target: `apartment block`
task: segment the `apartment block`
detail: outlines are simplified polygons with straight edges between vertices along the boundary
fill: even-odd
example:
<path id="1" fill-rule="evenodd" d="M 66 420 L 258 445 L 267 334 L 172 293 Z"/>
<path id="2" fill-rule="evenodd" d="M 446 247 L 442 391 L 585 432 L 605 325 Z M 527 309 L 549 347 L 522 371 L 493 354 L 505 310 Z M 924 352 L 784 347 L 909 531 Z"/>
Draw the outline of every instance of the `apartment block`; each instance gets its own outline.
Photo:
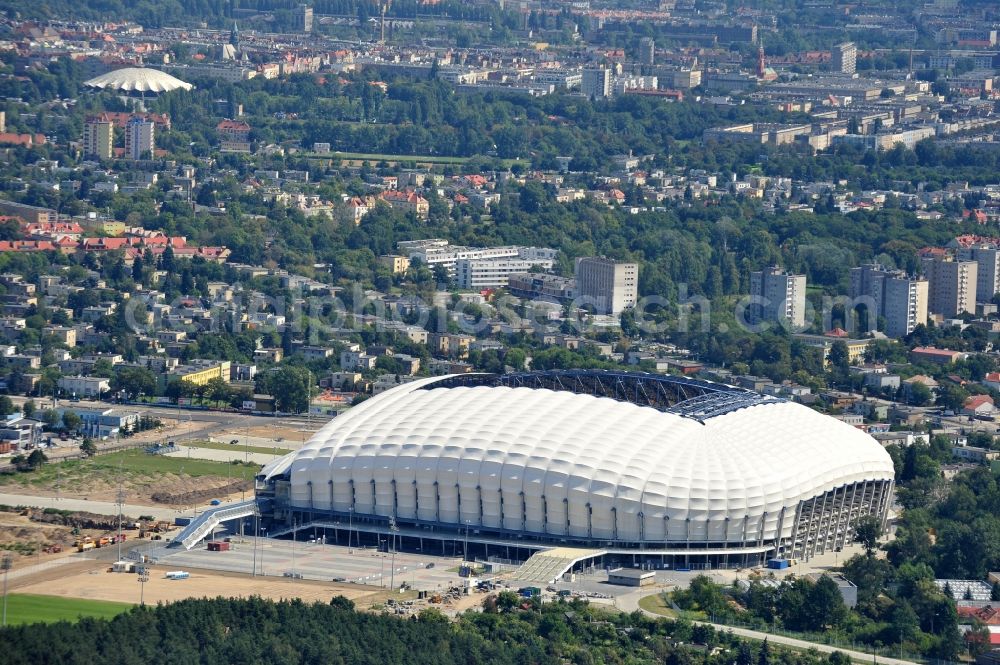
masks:
<path id="1" fill-rule="evenodd" d="M 898 338 L 910 334 L 919 324 L 927 324 L 929 284 L 927 280 L 909 277 L 902 271 L 887 270 L 884 266 L 877 264 L 865 264 L 851 270 L 851 284 L 850 297 L 856 299 L 864 298 L 869 299 L 869 327 L 874 328 L 877 320 L 881 318 L 884 322 L 884 332 L 888 337 Z"/>
<path id="2" fill-rule="evenodd" d="M 976 302 L 990 302 L 994 295 L 1000 292 L 1000 249 L 990 244 L 984 244 L 958 250 L 958 259 L 975 261 L 977 265 L 976 288 Z"/>
<path id="3" fill-rule="evenodd" d="M 113 151 L 114 124 L 110 121 L 88 118 L 84 124 L 83 143 L 83 152 L 85 157 L 96 157 L 100 159 L 111 159 Z"/>
<path id="4" fill-rule="evenodd" d="M 638 267 L 637 263 L 620 263 L 604 257 L 585 257 L 577 259 L 575 270 L 578 296 L 586 300 L 583 304 L 592 304 L 597 313 L 617 315 L 626 309 L 635 306 L 637 299 Z"/>
<path id="5" fill-rule="evenodd" d="M 857 49 L 856 45 L 852 42 L 846 42 L 835 45 L 831 52 L 831 67 L 835 72 L 849 74 L 854 74 L 856 71 Z"/>
<path id="6" fill-rule="evenodd" d="M 456 264 L 456 280 L 459 288 L 475 290 L 507 287 L 509 275 L 529 272 L 535 265 L 544 269 L 551 269 L 552 261 L 545 261 L 539 262 L 517 258 L 506 259 L 459 259 Z"/>
<path id="7" fill-rule="evenodd" d="M 144 120 L 136 117 L 128 121 L 125 130 L 125 158 L 133 160 L 139 160 L 152 153 L 155 149 L 155 124 L 151 121 Z"/>
<path id="8" fill-rule="evenodd" d="M 975 308 L 977 289 L 977 265 L 976 261 L 956 260 L 951 257 L 922 257 L 921 263 L 929 284 L 928 308 L 931 312 L 946 317 L 952 317 L 965 313 L 975 313 Z"/>
<path id="9" fill-rule="evenodd" d="M 750 294 L 759 301 L 750 308 L 750 319 L 753 324 L 763 321 L 779 321 L 786 322 L 796 329 L 805 328 L 805 305 L 806 275 L 785 273 L 777 265 L 761 271 L 750 272 Z"/>

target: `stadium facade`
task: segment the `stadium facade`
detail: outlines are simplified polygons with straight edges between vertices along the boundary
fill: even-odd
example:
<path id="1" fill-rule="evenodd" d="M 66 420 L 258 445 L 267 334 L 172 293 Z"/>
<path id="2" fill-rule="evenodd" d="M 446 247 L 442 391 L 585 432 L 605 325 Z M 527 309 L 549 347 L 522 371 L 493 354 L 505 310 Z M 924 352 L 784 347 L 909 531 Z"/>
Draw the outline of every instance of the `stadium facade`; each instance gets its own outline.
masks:
<path id="1" fill-rule="evenodd" d="M 467 374 L 417 380 L 373 397 L 327 424 L 300 449 L 264 467 L 257 479 L 257 491 L 275 531 L 280 524 L 310 524 L 335 529 L 337 539 L 376 539 L 392 530 L 409 546 L 422 548 L 438 540 L 443 553 L 479 545 L 488 554 L 521 558 L 535 549 L 556 546 L 592 548 L 662 565 L 708 567 L 757 565 L 772 557 L 805 558 L 850 543 L 857 520 L 870 515 L 884 522 L 891 502 L 894 473 L 890 455 L 868 434 L 802 405 L 722 384 L 671 376 L 595 370 L 568 370 L 509 374 Z"/>

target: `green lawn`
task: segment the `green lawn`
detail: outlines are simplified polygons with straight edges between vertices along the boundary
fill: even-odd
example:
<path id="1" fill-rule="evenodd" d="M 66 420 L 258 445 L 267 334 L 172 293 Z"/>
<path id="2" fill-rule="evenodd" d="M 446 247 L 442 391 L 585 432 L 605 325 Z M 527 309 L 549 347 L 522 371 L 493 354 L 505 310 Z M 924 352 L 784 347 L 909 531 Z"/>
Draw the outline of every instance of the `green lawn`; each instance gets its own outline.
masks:
<path id="1" fill-rule="evenodd" d="M 212 476 L 239 478 L 251 468 L 255 472 L 259 465 L 247 465 L 182 457 L 168 457 L 148 454 L 142 449 L 133 449 L 85 459 L 68 461 L 56 464 L 47 464 L 32 472 L 4 475 L 0 480 L 0 485 L 44 486 L 59 482 L 62 488 L 72 487 L 74 483 L 100 479 L 116 483 L 120 472 L 123 477 L 130 478 L 141 476 L 153 478 L 168 474 L 184 475 L 193 477 Z M 234 451 L 234 457 L 242 457 L 242 449 Z"/>
<path id="2" fill-rule="evenodd" d="M 28 594 L 9 594 L 7 598 L 7 616 L 8 624 L 13 625 L 32 623 L 50 623 L 64 620 L 75 621 L 82 617 L 111 618 L 130 609 L 134 605 L 125 603 Z"/>
<path id="3" fill-rule="evenodd" d="M 226 476 L 244 468 L 240 465 L 234 465 L 229 463 L 182 457 L 168 457 L 161 455 L 151 455 L 140 449 L 126 451 L 99 456 L 83 462 L 97 469 L 117 470 L 121 466 L 124 472 L 147 474 L 182 473 L 191 477 L 206 476 Z"/>
<path id="4" fill-rule="evenodd" d="M 665 617 L 674 618 L 678 616 L 676 611 L 671 608 L 664 598 L 663 593 L 657 593 L 641 598 L 638 603 L 639 607 L 645 610 Z"/>

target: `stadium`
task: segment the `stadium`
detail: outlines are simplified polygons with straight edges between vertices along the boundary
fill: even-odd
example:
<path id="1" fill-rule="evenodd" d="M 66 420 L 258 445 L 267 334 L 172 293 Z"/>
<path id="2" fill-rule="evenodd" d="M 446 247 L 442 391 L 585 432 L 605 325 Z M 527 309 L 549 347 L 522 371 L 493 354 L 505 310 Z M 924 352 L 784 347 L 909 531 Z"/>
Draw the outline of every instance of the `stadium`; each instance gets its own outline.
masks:
<path id="1" fill-rule="evenodd" d="M 464 374 L 415 380 L 369 399 L 324 426 L 301 449 L 267 465 L 257 478 L 257 500 L 272 535 L 306 526 L 333 529 L 337 542 L 376 542 L 390 532 L 405 549 L 521 560 L 544 548 L 582 548 L 654 566 L 739 567 L 759 565 L 772 558 L 806 558 L 850 543 L 857 520 L 868 515 L 885 521 L 891 501 L 894 473 L 890 455 L 865 432 L 799 404 L 727 385 L 683 377 L 596 370 L 565 370 L 508 374 Z"/>
<path id="2" fill-rule="evenodd" d="M 152 96 L 180 89 L 191 90 L 194 86 L 164 72 L 150 68 L 125 67 L 108 72 L 84 82 L 84 86 L 93 89 L 114 91 L 127 95 L 135 95 Z"/>

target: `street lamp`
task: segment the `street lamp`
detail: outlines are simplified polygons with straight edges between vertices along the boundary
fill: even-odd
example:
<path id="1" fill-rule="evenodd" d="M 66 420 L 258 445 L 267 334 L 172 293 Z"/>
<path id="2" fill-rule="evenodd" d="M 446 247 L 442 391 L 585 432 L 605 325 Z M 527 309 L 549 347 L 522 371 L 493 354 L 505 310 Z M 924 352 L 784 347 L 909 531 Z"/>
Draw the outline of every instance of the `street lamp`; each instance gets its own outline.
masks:
<path id="1" fill-rule="evenodd" d="M 2 624 L 6 628 L 7 622 L 7 591 L 8 573 L 12 566 L 12 558 L 10 554 L 4 554 L 0 562 L 0 570 L 2 570 L 4 575 L 3 588 L 3 601 Z"/>
<path id="2" fill-rule="evenodd" d="M 140 606 L 144 605 L 144 584 L 149 581 L 150 577 L 149 572 L 149 568 L 145 566 L 140 566 L 137 571 L 138 573 L 138 581 L 140 584 Z"/>
<path id="3" fill-rule="evenodd" d="M 392 548 L 391 571 L 390 576 L 391 580 L 390 585 L 390 589 L 395 589 L 394 584 L 395 565 L 394 564 L 396 549 L 395 543 L 396 539 L 396 534 L 399 530 L 396 524 L 394 517 L 390 517 L 389 526 L 392 538 Z"/>
<path id="4" fill-rule="evenodd" d="M 260 563 L 260 567 L 261 575 L 263 576 L 265 575 L 264 568 L 264 549 L 266 541 L 267 535 L 267 529 L 263 527 L 262 531 L 264 540 L 261 544 Z"/>
<path id="5" fill-rule="evenodd" d="M 386 547 L 386 551 L 381 551 L 380 583 L 380 587 L 384 589 L 384 566 L 386 555 L 387 550 L 388 552 L 388 539 L 379 538 L 379 549 L 381 550 L 383 543 Z"/>

